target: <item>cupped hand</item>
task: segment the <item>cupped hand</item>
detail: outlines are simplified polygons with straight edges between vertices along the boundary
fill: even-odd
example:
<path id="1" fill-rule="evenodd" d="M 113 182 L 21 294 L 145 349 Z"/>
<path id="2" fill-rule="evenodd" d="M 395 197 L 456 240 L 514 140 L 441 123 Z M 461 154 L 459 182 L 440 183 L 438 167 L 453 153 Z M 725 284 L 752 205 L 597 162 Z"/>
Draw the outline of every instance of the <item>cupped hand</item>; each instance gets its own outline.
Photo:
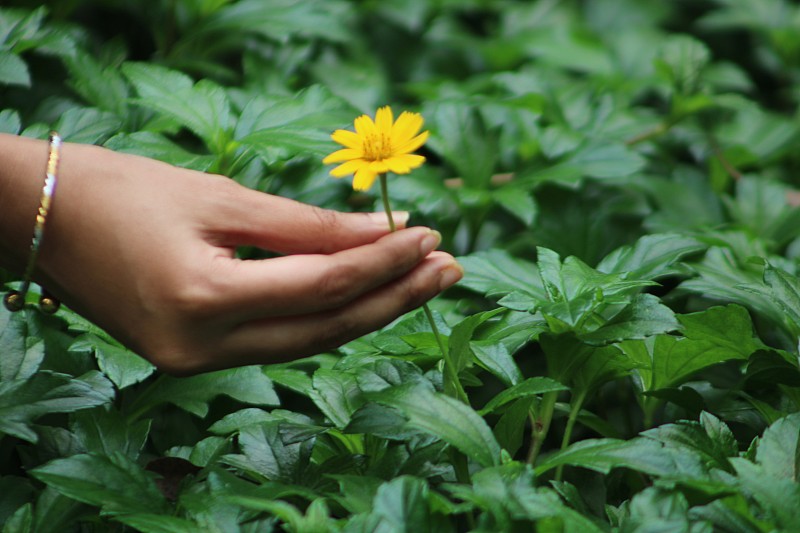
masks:
<path id="1" fill-rule="evenodd" d="M 166 372 L 187 374 L 242 365 L 283 361 L 333 348 L 387 324 L 398 316 L 417 307 L 457 281 L 463 272 L 451 255 L 434 251 L 439 242 L 439 234 L 421 226 L 390 233 L 384 214 L 340 213 L 253 191 L 223 177 L 182 169 L 149 159 L 86 145 L 64 144 L 56 195 L 38 265 L 37 279 L 59 299 Z M 234 257 L 237 246 L 255 246 L 285 255 L 264 260 L 241 260 Z"/>

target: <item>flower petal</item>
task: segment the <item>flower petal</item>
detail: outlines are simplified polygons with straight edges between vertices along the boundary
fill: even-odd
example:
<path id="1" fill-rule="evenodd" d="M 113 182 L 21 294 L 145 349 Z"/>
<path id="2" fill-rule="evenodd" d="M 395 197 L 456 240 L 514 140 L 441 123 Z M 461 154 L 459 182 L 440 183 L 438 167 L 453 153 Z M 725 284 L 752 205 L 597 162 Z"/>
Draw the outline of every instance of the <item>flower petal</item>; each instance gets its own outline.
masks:
<path id="1" fill-rule="evenodd" d="M 415 136 L 423 126 L 424 120 L 420 114 L 403 111 L 393 126 L 391 136 L 393 146 L 400 146 L 405 144 Z"/>
<path id="2" fill-rule="evenodd" d="M 360 150 L 350 148 L 346 148 L 334 152 L 329 155 L 323 159 L 323 164 L 327 164 L 334 163 L 356 159 L 363 157 L 363 152 Z"/>
<path id="3" fill-rule="evenodd" d="M 416 150 L 422 146 L 427 140 L 429 136 L 429 131 L 426 131 L 413 138 L 405 144 L 397 147 L 393 152 L 397 155 L 408 154 Z"/>
<path id="4" fill-rule="evenodd" d="M 330 175 L 334 177 L 340 178 L 354 173 L 363 168 L 368 167 L 369 163 L 361 159 L 354 159 L 346 162 L 342 164 L 330 171 Z"/>
<path id="5" fill-rule="evenodd" d="M 375 121 L 375 125 L 379 133 L 385 133 L 388 137 L 391 133 L 393 125 L 393 114 L 391 108 L 388 106 L 384 106 L 377 110 Z"/>
<path id="6" fill-rule="evenodd" d="M 361 137 L 362 141 L 366 137 L 370 135 L 374 135 L 376 130 L 375 125 L 371 117 L 367 115 L 361 115 L 355 119 L 354 124 L 357 134 Z"/>
<path id="7" fill-rule="evenodd" d="M 399 174 L 407 173 L 416 168 L 420 167 L 427 160 L 423 156 L 412 154 L 405 154 L 396 156 L 387 160 L 387 163 L 390 167 L 392 172 Z"/>
<path id="8" fill-rule="evenodd" d="M 354 190 L 365 191 L 369 189 L 375 181 L 377 174 L 365 166 L 363 166 L 356 171 L 353 183 Z"/>
<path id="9" fill-rule="evenodd" d="M 348 148 L 355 149 L 362 149 L 363 138 L 356 133 L 351 131 L 339 129 L 334 132 L 331 137 L 334 141 Z"/>
<path id="10" fill-rule="evenodd" d="M 386 160 L 379 160 L 373 161 L 369 163 L 369 170 L 376 173 L 384 173 L 390 170 Z"/>

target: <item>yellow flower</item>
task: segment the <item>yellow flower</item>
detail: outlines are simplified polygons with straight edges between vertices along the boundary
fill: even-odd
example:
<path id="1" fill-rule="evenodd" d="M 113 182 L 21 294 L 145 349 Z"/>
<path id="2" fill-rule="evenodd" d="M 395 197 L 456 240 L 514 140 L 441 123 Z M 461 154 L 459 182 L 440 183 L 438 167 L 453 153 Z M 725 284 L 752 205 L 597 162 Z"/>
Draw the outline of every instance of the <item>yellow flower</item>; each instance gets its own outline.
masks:
<path id="1" fill-rule="evenodd" d="M 425 163 L 425 157 L 411 153 L 424 144 L 430 134 L 426 131 L 418 134 L 423 124 L 423 119 L 419 113 L 403 112 L 394 122 L 392 110 L 389 106 L 378 108 L 374 123 L 371 117 L 363 115 L 354 120 L 355 132 L 337 129 L 332 135 L 332 139 L 345 147 L 329 155 L 323 160 L 324 164 L 343 163 L 329 172 L 333 177 L 340 178 L 354 173 L 353 189 L 364 191 L 370 188 L 379 174 L 390 172 L 397 174 L 406 174 Z"/>

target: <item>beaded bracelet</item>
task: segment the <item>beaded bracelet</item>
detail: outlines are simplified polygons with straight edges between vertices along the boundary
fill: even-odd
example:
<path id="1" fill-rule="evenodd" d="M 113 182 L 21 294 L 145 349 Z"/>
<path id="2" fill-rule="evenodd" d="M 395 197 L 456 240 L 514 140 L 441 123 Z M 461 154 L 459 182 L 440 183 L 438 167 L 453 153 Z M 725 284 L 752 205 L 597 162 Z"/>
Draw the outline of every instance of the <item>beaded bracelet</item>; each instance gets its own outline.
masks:
<path id="1" fill-rule="evenodd" d="M 36 261 L 41 245 L 47 218 L 52 205 L 57 183 L 57 173 L 59 164 L 62 139 L 56 132 L 51 132 L 49 139 L 49 151 L 46 170 L 46 177 L 36 218 L 30 252 L 24 273 L 22 285 L 19 290 L 11 290 L 4 298 L 4 304 L 7 309 L 13 312 L 21 310 L 25 306 L 26 298 L 30 285 Z M 58 309 L 61 303 L 43 289 L 39 302 L 40 309 L 47 314 L 54 314 Z"/>

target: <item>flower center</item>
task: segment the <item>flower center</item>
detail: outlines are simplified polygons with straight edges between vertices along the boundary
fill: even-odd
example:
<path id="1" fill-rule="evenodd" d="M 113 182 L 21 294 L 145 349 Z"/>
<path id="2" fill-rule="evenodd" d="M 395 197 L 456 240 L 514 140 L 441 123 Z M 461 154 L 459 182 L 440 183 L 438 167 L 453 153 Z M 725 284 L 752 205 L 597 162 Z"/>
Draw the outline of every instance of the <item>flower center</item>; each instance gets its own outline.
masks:
<path id="1" fill-rule="evenodd" d="M 376 161 L 386 159 L 392 156 L 392 149 L 390 137 L 384 133 L 380 133 L 376 134 L 367 134 L 363 142 L 363 147 L 364 159 L 370 161 Z"/>

